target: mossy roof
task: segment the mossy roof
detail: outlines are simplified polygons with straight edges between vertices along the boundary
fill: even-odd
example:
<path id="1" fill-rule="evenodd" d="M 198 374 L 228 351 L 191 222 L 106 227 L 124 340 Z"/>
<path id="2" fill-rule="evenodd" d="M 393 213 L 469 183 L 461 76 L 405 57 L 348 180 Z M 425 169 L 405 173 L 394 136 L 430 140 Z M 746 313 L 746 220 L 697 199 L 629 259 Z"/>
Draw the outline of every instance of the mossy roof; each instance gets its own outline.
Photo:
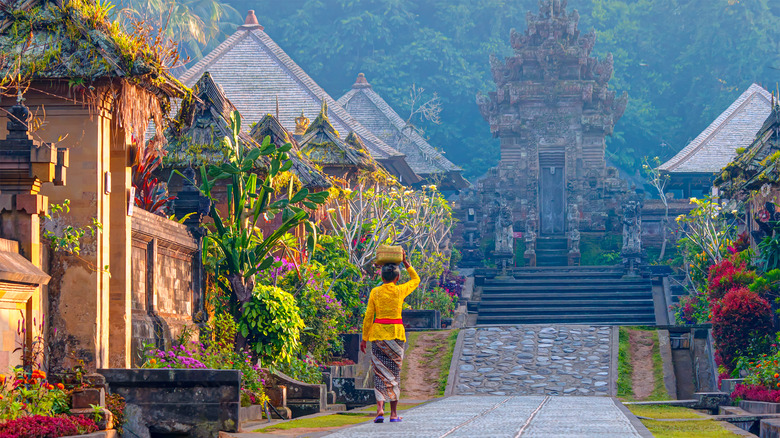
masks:
<path id="1" fill-rule="evenodd" d="M 193 88 L 192 96 L 182 100 L 178 114 L 166 131 L 167 140 L 165 164 L 171 166 L 213 164 L 225 161 L 228 157 L 230 152 L 223 139 L 232 135 L 230 120 L 233 112 L 237 110 L 214 80 L 209 73 L 204 73 Z M 299 151 L 292 137 L 272 116 L 268 115 L 252 128 L 251 133 L 240 132 L 239 138 L 243 147 L 258 147 L 267 134 L 275 144 L 291 142 L 293 146 L 290 156 L 293 163 L 291 170 L 305 187 L 321 189 L 331 187 L 329 180 L 320 172 Z"/>
<path id="2" fill-rule="evenodd" d="M 339 134 L 329 121 L 327 103 L 323 103 L 322 110 L 318 116 L 307 129 L 300 141 L 301 151 L 313 162 L 320 165 L 330 167 L 354 167 L 358 169 L 372 171 L 377 170 L 379 166 L 359 140 L 355 144 L 356 135 L 350 133 L 347 138 L 353 136 L 352 145 L 339 138 Z"/>
<path id="3" fill-rule="evenodd" d="M 64 79 L 77 84 L 90 82 L 105 78 L 128 78 L 156 93 L 168 96 L 182 96 L 187 89 L 168 72 L 164 51 L 156 52 L 144 39 L 144 35 L 126 33 L 120 24 L 109 20 L 111 4 L 88 0 L 10 0 L 0 3 L 0 51 L 3 60 L 0 66 L 4 79 L 4 86 L 13 85 L 13 81 L 43 79 Z"/>
<path id="4" fill-rule="evenodd" d="M 303 112 L 310 118 L 319 111 L 323 102 L 328 103 L 330 120 L 342 139 L 350 132 L 354 132 L 361 137 L 372 157 L 383 165 L 406 184 L 412 184 L 422 181 L 406 161 L 404 155 L 391 147 L 363 126 L 338 104 L 264 31 L 264 27 L 259 24 L 252 13 L 245 23 L 213 51 L 197 62 L 179 77 L 187 85 L 194 83 L 205 71 L 209 71 L 224 89 L 226 94 L 237 107 L 246 120 L 258 121 L 271 112 L 291 133 L 295 128 L 295 119 Z"/>
<path id="5" fill-rule="evenodd" d="M 287 143 L 293 144 L 293 148 L 290 152 L 290 157 L 293 164 L 291 170 L 298 178 L 305 187 L 325 189 L 333 187 L 327 176 L 320 171 L 316 167 L 301 151 L 297 142 L 275 117 L 269 114 L 254 126 L 249 135 L 259 144 L 266 136 L 270 136 L 270 141 L 278 146 Z"/>
<path id="6" fill-rule="evenodd" d="M 738 196 L 751 190 L 755 190 L 768 183 L 776 185 L 780 182 L 780 134 L 780 105 L 775 104 L 771 112 L 764 122 L 752 144 L 748 147 L 723 169 L 715 180 L 715 185 L 719 187 L 723 194 L 731 197 Z"/>

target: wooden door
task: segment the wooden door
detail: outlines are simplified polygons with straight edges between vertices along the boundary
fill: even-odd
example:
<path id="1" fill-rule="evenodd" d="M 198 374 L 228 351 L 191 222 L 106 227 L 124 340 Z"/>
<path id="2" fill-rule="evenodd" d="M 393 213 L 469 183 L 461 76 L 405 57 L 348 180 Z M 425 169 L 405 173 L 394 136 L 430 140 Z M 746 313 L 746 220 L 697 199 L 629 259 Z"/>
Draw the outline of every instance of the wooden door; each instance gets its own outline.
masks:
<path id="1" fill-rule="evenodd" d="M 540 170 L 539 193 L 540 229 L 542 235 L 555 235 L 564 233 L 565 229 L 565 188 L 564 153 L 541 152 L 539 156 Z"/>

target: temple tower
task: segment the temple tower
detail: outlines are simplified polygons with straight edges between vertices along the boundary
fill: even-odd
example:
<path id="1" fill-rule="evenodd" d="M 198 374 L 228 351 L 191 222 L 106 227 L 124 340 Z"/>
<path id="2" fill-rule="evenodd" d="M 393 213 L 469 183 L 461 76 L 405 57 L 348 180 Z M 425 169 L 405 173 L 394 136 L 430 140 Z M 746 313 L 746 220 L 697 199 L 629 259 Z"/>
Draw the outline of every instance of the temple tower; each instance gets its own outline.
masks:
<path id="1" fill-rule="evenodd" d="M 506 202 L 512 210 L 516 238 L 523 234 L 527 264 L 535 265 L 537 238 L 566 239 L 567 264 L 579 263 L 579 232 L 605 232 L 616 226 L 610 220 L 626 187 L 614 169 L 608 167 L 605 160 L 605 139 L 625 110 L 627 99 L 626 93 L 619 97 L 607 87 L 613 72 L 612 55 L 600 60 L 591 55 L 596 39 L 593 32 L 582 35 L 578 28 L 578 11 L 566 12 L 567 0 L 541 0 L 539 14 L 527 13 L 527 29 L 523 34 L 512 30 L 510 40 L 514 53 L 503 61 L 492 55 L 490 61 L 496 91 L 478 95 L 477 103 L 494 136 L 500 138 L 501 162 L 478 185 L 473 195 L 479 199 L 485 221 L 492 222 L 490 206 Z M 486 223 L 481 226 L 484 235 L 492 226 Z"/>

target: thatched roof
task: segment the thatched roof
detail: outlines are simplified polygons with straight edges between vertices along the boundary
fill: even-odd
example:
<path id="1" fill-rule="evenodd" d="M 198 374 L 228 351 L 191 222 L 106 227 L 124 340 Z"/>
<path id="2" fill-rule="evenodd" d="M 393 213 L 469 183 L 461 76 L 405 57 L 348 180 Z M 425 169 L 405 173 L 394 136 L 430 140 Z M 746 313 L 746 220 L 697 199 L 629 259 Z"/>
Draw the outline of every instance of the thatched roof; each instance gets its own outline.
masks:
<path id="1" fill-rule="evenodd" d="M 756 190 L 765 184 L 780 185 L 780 133 L 780 105 L 775 104 L 771 112 L 764 122 L 751 145 L 747 148 L 722 170 L 715 182 L 725 196 L 739 198 L 751 190 Z"/>
<path id="2" fill-rule="evenodd" d="M 324 167 L 338 167 L 347 168 L 352 167 L 362 170 L 375 171 L 379 166 L 364 147 L 358 148 L 345 142 L 339 138 L 339 134 L 330 122 L 328 116 L 328 108 L 327 103 L 323 102 L 322 110 L 316 119 L 307 129 L 300 142 L 301 151 L 313 162 Z M 357 136 L 353 136 L 353 143 Z"/>
<path id="3" fill-rule="evenodd" d="M 102 78 L 132 78 L 145 88 L 167 96 L 180 96 L 187 89 L 168 73 L 163 53 L 155 53 L 139 33 L 127 34 L 118 23 L 108 21 L 109 7 L 91 0 L 7 0 L 0 3 L 0 70 L 7 81 L 2 85 L 7 85 L 12 76 L 23 80 L 42 79 L 65 79 L 75 86 L 84 85 Z"/>
<path id="4" fill-rule="evenodd" d="M 392 148 L 356 120 L 316 83 L 265 31 L 251 10 L 244 25 L 215 49 L 182 74 L 180 78 L 184 84 L 192 84 L 206 71 L 210 72 L 247 121 L 251 122 L 262 119 L 266 114 L 273 114 L 288 131 L 293 132 L 295 128 L 295 119 L 303 112 L 310 117 L 319 111 L 323 102 L 328 104 L 328 116 L 333 127 L 340 132 L 342 141 L 349 132 L 355 132 L 363 141 L 372 157 L 397 177 L 405 184 L 412 184 L 422 181 L 406 161 L 405 155 Z"/>
<path id="5" fill-rule="evenodd" d="M 166 131 L 168 142 L 166 148 L 167 152 L 164 161 L 167 166 L 176 167 L 219 163 L 228 159 L 230 151 L 229 146 L 222 140 L 226 137 L 231 137 L 232 133 L 230 120 L 236 108 L 225 95 L 221 88 L 215 83 L 209 73 L 205 73 L 194 86 L 192 96 L 182 101 L 178 115 Z M 294 145 L 289 154 L 293 163 L 291 170 L 306 188 L 319 189 L 332 187 L 330 183 L 300 152 L 294 140 L 272 116 L 267 116 L 248 133 L 241 131 L 239 137 L 242 147 L 259 147 L 265 136 L 270 135 L 271 141 L 278 145 L 289 142 Z"/>
<path id="6" fill-rule="evenodd" d="M 209 74 L 205 73 L 194 86 L 192 95 L 182 100 L 177 116 L 171 123 L 166 131 L 167 142 L 165 161 L 166 165 L 176 166 L 183 165 L 200 165 L 206 163 L 218 163 L 227 160 L 229 153 L 228 145 L 223 142 L 223 138 L 232 136 L 230 121 L 232 112 L 237 110 L 213 80 Z M 241 131 L 240 138 L 245 145 L 253 144 L 254 140 L 247 134 Z"/>
<path id="7" fill-rule="evenodd" d="M 327 176 L 320 172 L 310 160 L 305 155 L 301 153 L 298 143 L 280 123 L 275 117 L 269 114 L 252 128 L 250 135 L 259 145 L 267 135 L 269 136 L 272 143 L 278 146 L 288 143 L 292 144 L 293 148 L 289 154 L 293 165 L 291 170 L 300 180 L 304 187 L 313 188 L 325 189 L 333 187 Z"/>
<path id="8" fill-rule="evenodd" d="M 113 6 L 108 2 L 97 2 L 93 0 L 2 0 L 0 6 L 0 93 L 8 95 L 32 89 L 35 81 L 50 80 L 63 88 L 67 86 L 67 98 L 79 101 L 92 109 L 97 108 L 107 94 L 113 96 L 112 107 L 126 135 L 126 144 L 143 139 L 150 120 L 154 120 L 155 134 L 149 144 L 158 145 L 164 141 L 163 128 L 165 118 L 170 109 L 170 98 L 185 96 L 189 90 L 169 73 L 168 66 L 175 56 L 175 46 L 152 43 L 151 27 L 140 25 L 131 33 L 125 32 L 120 24 L 107 20 Z"/>

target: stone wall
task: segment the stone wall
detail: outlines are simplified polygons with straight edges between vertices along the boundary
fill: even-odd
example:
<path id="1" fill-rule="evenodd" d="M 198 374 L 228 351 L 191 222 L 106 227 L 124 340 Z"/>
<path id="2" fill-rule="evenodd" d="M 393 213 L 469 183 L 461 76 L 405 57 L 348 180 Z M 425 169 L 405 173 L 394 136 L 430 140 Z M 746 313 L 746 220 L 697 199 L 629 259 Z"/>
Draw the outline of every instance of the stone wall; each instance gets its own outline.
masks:
<path id="1" fill-rule="evenodd" d="M 132 313 L 132 338 L 133 366 L 141 365 L 139 353 L 144 343 L 154 344 L 159 348 L 169 346 L 172 340 L 178 337 L 186 327 L 199 332 L 194 320 L 202 317 L 203 289 L 200 274 L 200 241 L 190 233 L 186 226 L 140 209 L 134 209 L 132 217 L 132 253 L 131 257 Z"/>
<path id="2" fill-rule="evenodd" d="M 665 210 L 663 203 L 660 199 L 649 199 L 644 201 L 642 212 L 642 242 L 644 249 L 659 252 L 663 242 L 663 234 L 662 229 Z M 666 254 L 670 254 L 675 250 L 677 240 L 680 236 L 677 230 L 678 228 L 676 219 L 679 215 L 688 214 L 694 206 L 687 199 L 683 200 L 678 200 L 672 199 L 668 201 L 669 209 Z"/>
<path id="3" fill-rule="evenodd" d="M 125 436 L 144 438 L 168 437 L 218 438 L 220 431 L 237 432 L 239 424 L 240 390 L 240 372 L 235 370 L 200 370 L 178 369 L 174 370 L 152 369 L 103 369 L 98 372 L 104 375 L 110 392 L 124 397 L 127 405 L 125 411 L 127 422 L 124 426 Z"/>

